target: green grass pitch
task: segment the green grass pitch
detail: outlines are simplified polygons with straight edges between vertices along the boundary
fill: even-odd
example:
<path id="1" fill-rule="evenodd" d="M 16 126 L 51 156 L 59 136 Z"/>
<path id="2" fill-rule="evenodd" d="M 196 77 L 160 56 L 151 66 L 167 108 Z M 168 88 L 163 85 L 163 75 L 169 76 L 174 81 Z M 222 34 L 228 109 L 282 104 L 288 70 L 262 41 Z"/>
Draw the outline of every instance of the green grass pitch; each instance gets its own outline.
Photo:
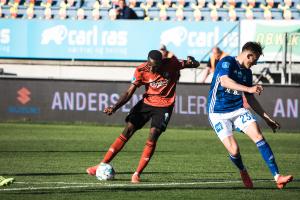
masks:
<path id="1" fill-rule="evenodd" d="M 251 190 L 244 189 L 237 170 L 230 161 L 224 147 L 215 135 L 212 130 L 194 129 L 174 129 L 170 128 L 163 134 L 159 140 L 156 151 L 150 163 L 142 175 L 142 183 L 137 185 L 130 184 L 130 178 L 136 168 L 148 134 L 147 128 L 138 131 L 127 144 L 121 153 L 116 156 L 112 163 L 117 173 L 114 181 L 101 182 L 90 176 L 86 175 L 85 169 L 99 162 L 110 145 L 121 132 L 123 128 L 92 125 L 65 125 L 43 124 L 5 123 L 0 123 L 0 175 L 16 178 L 16 182 L 8 187 L 0 187 L 0 200 L 15 199 L 78 199 L 82 200 L 89 199 L 204 199 L 300 199 L 300 134 L 280 132 L 276 134 L 265 132 L 265 136 L 271 146 L 282 174 L 293 174 L 296 179 L 283 190 L 278 190 L 256 147 L 247 136 L 236 133 L 236 137 L 239 143 L 244 162 L 253 179 L 255 188 Z"/>

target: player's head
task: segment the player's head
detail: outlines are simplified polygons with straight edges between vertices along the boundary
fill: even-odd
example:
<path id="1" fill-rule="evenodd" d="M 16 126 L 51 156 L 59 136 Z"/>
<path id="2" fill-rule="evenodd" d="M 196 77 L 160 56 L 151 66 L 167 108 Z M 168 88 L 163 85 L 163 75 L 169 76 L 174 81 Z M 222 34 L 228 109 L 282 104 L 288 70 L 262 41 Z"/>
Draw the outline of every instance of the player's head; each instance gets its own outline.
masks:
<path id="1" fill-rule="evenodd" d="M 218 47 L 214 47 L 212 50 L 212 52 L 216 60 L 220 60 L 222 53 L 221 49 Z"/>
<path id="2" fill-rule="evenodd" d="M 259 58 L 263 53 L 263 48 L 261 44 L 257 42 L 248 42 L 242 47 L 242 51 L 241 53 L 243 61 L 243 65 L 247 68 L 249 68 L 257 63 L 257 62 Z"/>
<path id="3" fill-rule="evenodd" d="M 152 50 L 148 53 L 148 57 L 147 60 L 148 64 L 150 67 L 151 72 L 158 72 L 158 71 L 162 64 L 162 55 L 160 51 L 156 50 Z"/>

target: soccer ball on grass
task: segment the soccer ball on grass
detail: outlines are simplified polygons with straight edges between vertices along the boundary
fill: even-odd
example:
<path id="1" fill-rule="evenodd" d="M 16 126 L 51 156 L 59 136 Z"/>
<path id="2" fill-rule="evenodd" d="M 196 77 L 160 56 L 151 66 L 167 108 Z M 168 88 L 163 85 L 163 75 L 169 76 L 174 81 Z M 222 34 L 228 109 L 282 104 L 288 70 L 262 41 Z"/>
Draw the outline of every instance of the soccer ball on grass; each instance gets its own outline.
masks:
<path id="1" fill-rule="evenodd" d="M 97 179 L 102 181 L 105 180 L 113 180 L 115 175 L 115 171 L 112 166 L 112 165 L 104 163 L 101 163 L 98 167 L 96 171 L 96 177 Z"/>

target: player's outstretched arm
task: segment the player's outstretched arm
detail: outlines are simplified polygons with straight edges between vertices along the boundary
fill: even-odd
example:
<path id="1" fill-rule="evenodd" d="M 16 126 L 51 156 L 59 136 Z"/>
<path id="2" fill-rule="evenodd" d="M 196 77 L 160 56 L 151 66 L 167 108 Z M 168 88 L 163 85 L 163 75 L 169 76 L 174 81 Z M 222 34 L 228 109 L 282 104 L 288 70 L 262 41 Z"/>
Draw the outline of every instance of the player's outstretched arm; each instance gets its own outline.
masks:
<path id="1" fill-rule="evenodd" d="M 271 118 L 264 110 L 253 94 L 245 93 L 245 97 L 246 97 L 248 103 L 251 107 L 260 117 L 264 119 L 267 124 L 272 130 L 275 133 L 277 129 L 280 129 L 280 124 Z"/>
<path id="2" fill-rule="evenodd" d="M 127 90 L 120 98 L 117 103 L 113 106 L 108 107 L 104 109 L 104 113 L 108 114 L 106 115 L 111 115 L 116 111 L 130 100 L 136 89 L 137 88 L 136 85 L 132 84 L 131 84 L 129 88 Z"/>
<path id="3" fill-rule="evenodd" d="M 224 75 L 220 77 L 220 82 L 222 87 L 230 89 L 235 90 L 242 92 L 245 92 L 253 94 L 258 94 L 260 95 L 263 90 L 263 87 L 261 85 L 257 85 L 250 87 L 240 84 L 235 81 L 227 76 L 228 75 Z"/>

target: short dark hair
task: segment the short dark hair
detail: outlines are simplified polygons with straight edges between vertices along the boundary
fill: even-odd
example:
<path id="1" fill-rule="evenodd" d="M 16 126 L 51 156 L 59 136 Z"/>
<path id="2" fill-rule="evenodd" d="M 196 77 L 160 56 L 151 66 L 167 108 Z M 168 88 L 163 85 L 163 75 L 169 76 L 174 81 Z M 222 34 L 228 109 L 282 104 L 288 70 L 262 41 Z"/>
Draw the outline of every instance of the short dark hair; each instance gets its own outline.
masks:
<path id="1" fill-rule="evenodd" d="M 262 47 L 261 43 L 257 42 L 250 42 L 252 41 L 248 42 L 245 44 L 244 45 L 242 48 L 242 52 L 246 51 L 250 51 L 254 53 L 256 53 L 260 55 L 264 54 L 263 53 L 263 45 Z"/>
<path id="2" fill-rule="evenodd" d="M 156 50 L 151 50 L 148 54 L 148 59 L 151 58 L 153 60 L 157 61 L 161 61 L 162 59 L 162 55 L 160 51 Z"/>

